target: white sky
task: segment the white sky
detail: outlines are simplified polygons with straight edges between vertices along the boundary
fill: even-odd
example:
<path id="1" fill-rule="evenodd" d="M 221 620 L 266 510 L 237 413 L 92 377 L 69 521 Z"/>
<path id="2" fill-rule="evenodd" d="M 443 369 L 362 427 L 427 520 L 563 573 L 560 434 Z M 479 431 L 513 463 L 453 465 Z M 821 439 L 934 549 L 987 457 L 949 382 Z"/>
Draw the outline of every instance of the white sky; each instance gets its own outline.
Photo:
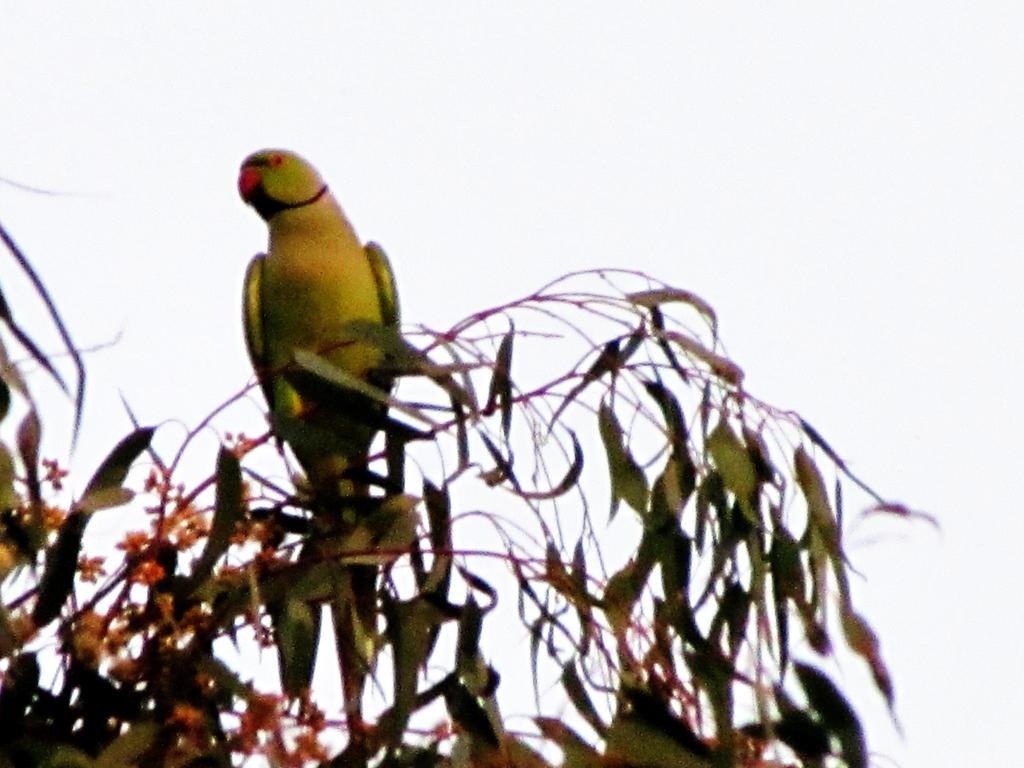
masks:
<path id="1" fill-rule="evenodd" d="M 239 322 L 239 290 L 245 264 L 266 239 L 263 224 L 236 198 L 236 167 L 246 153 L 269 144 L 300 150 L 322 170 L 362 236 L 382 242 L 398 271 L 405 320 L 439 327 L 482 307 L 526 293 L 565 271 L 595 266 L 634 266 L 701 295 L 717 308 L 728 351 L 747 370 L 747 388 L 774 404 L 799 409 L 875 488 L 938 517 L 943 533 L 919 525 L 855 546 L 859 598 L 879 633 L 894 676 L 905 741 L 872 708 L 868 731 L 880 766 L 1006 765 L 1019 752 L 1019 718 L 1024 709 L 1024 661 L 1015 646 L 1024 629 L 1017 593 L 1022 516 L 1007 493 L 1018 481 L 1020 336 L 1019 266 L 1024 240 L 1024 6 L 1011 3 L 640 3 L 495 3 L 184 3 L 4 4 L 0 36 L 0 176 L 68 195 L 35 196 L 0 183 L 0 218 L 40 270 L 81 346 L 121 341 L 87 359 L 91 376 L 81 456 L 93 464 L 128 428 L 117 395 L 121 390 L 144 422 L 198 419 L 244 384 L 249 375 Z M 12 266 L 0 256 L 0 284 L 26 319 Z M 854 700 L 871 705 L 870 691 L 857 690 Z"/>

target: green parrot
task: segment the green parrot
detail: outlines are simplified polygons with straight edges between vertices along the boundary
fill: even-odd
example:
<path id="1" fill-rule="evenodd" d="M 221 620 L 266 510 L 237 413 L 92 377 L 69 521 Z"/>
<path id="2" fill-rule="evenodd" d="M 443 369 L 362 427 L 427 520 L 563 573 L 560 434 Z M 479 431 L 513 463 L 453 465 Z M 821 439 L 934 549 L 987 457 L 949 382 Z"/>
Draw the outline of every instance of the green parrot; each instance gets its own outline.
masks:
<path id="1" fill-rule="evenodd" d="M 347 403 L 341 409 L 318 401 L 315 394 L 305 393 L 285 374 L 294 364 L 294 354 L 300 350 L 317 354 L 342 371 L 388 390 L 392 383 L 375 369 L 383 362 L 381 348 L 367 339 L 366 328 L 375 324 L 395 330 L 399 325 L 399 310 L 394 276 L 385 253 L 373 242 L 363 247 L 338 203 L 317 171 L 299 155 L 283 150 L 264 150 L 251 154 L 242 164 L 238 184 L 240 195 L 269 224 L 268 254 L 253 257 L 246 274 L 244 296 L 244 325 L 249 354 L 267 400 L 277 435 L 288 442 L 316 492 L 325 492 L 355 459 L 363 459 L 380 424 L 382 411 L 365 398 L 354 398 L 358 409 Z"/>
<path id="2" fill-rule="evenodd" d="M 361 393 L 331 389 L 296 365 L 297 352 L 317 354 L 336 369 L 387 392 L 393 383 L 379 368 L 386 358 L 380 344 L 374 344 L 373 329 L 398 332 L 399 312 L 394 275 L 383 251 L 371 242 L 364 247 L 322 177 L 307 161 L 291 151 L 271 149 L 253 153 L 243 161 L 237 185 L 241 196 L 269 225 L 268 253 L 255 256 L 247 269 L 244 290 L 244 329 L 249 355 L 269 407 L 275 434 L 288 444 L 308 477 L 314 498 L 313 531 L 299 559 L 336 563 L 346 529 L 350 534 L 360 515 L 352 497 L 369 495 L 365 481 L 342 476 L 348 470 L 364 470 L 371 443 L 384 420 L 386 405 Z M 331 578 L 336 596 L 332 603 L 346 708 L 353 740 L 362 729 L 361 698 L 370 663 L 376 618 L 376 565 L 339 564 Z M 282 654 L 282 683 L 291 695 L 309 685 L 319 630 L 319 608 L 296 600 L 271 610 L 280 622 L 279 639 L 303 637 L 302 651 Z"/>

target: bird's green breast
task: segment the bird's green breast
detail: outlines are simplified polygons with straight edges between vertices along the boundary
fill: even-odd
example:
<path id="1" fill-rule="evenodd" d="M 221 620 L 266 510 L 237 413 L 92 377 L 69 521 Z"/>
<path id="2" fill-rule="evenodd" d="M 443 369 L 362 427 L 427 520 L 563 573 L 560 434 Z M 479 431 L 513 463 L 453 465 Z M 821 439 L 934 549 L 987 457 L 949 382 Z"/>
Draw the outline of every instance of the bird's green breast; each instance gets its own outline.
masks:
<path id="1" fill-rule="evenodd" d="M 378 323 L 382 321 L 380 300 L 370 264 L 362 245 L 338 207 L 318 206 L 285 212 L 272 220 L 269 252 L 264 264 L 262 295 L 264 334 L 267 341 L 267 361 L 272 369 L 288 365 L 296 348 L 308 350 L 321 355 L 337 366 L 359 377 L 378 363 L 379 351 L 363 343 L 357 343 L 347 326 L 354 321 L 365 320 Z"/>

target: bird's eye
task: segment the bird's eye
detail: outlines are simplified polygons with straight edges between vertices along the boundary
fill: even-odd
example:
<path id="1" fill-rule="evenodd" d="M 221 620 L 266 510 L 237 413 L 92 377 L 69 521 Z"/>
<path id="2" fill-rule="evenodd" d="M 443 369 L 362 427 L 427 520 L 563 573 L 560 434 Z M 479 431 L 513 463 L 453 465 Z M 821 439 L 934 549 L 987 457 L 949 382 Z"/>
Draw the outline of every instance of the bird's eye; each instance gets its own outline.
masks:
<path id="1" fill-rule="evenodd" d="M 282 165 L 284 161 L 283 155 L 279 154 L 272 154 L 269 158 L 269 165 L 272 167 L 277 167 Z"/>

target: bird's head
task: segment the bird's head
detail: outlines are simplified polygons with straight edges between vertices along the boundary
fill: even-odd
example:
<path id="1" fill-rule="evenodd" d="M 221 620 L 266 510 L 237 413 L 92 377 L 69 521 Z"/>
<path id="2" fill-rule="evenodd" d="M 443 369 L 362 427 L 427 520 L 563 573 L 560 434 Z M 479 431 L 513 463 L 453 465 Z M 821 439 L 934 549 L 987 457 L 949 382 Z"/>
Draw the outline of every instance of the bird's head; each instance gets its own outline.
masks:
<path id="1" fill-rule="evenodd" d="M 299 155 L 286 150 L 268 149 L 253 153 L 243 161 L 238 181 L 238 189 L 243 200 L 254 207 L 261 217 L 268 221 L 280 211 L 301 207 L 315 202 L 327 192 L 327 186 L 315 168 Z"/>

